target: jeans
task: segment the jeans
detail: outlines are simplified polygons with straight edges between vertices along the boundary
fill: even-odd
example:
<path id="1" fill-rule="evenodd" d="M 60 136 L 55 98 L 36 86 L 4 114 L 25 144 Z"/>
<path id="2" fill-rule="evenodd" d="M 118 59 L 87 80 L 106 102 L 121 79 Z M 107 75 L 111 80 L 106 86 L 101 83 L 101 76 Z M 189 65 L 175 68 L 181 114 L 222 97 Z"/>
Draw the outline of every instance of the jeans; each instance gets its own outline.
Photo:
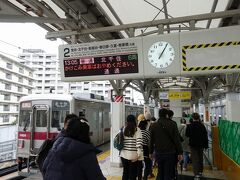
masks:
<path id="1" fill-rule="evenodd" d="M 187 168 L 187 166 L 189 159 L 189 152 L 184 151 L 183 154 L 183 168 Z"/>
<path id="2" fill-rule="evenodd" d="M 174 179 L 175 173 L 176 157 L 175 153 L 165 153 L 163 154 L 156 152 L 156 160 L 158 164 L 158 172 L 156 180 L 170 180 Z"/>

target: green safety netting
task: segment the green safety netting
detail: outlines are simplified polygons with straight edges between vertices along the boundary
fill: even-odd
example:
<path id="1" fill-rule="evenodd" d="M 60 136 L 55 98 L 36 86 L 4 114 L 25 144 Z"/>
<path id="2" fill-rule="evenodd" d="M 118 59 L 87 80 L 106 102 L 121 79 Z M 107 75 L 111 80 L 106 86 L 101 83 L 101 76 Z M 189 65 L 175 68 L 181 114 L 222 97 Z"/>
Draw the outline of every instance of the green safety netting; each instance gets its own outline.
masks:
<path id="1" fill-rule="evenodd" d="M 238 122 L 232 122 L 228 120 L 220 120 L 219 123 L 219 132 L 220 146 L 224 153 L 226 154 L 239 165 L 240 165 L 240 123 Z"/>

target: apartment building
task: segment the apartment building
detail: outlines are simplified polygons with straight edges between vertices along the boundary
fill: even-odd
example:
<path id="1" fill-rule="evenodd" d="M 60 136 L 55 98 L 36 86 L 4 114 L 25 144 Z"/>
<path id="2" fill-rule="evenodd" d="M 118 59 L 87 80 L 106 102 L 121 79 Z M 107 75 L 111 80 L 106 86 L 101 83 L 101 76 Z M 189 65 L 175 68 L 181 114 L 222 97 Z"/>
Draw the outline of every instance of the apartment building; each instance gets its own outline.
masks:
<path id="1" fill-rule="evenodd" d="M 18 105 L 19 99 L 23 96 L 30 94 L 32 94 L 33 84 L 34 80 L 33 75 L 33 69 L 20 63 L 15 60 L 0 54 L 0 125 L 9 124 L 10 124 L 16 121 L 17 119 L 19 107 Z"/>
<path id="2" fill-rule="evenodd" d="M 24 49 L 22 53 L 19 54 L 19 58 L 21 63 L 28 66 L 32 67 L 34 70 L 34 78 L 36 78 L 35 89 L 33 90 L 33 94 L 42 94 L 51 92 L 57 94 L 68 94 L 76 92 L 92 93 L 105 96 L 106 97 L 110 97 L 110 92 L 112 87 L 109 81 L 97 81 L 75 82 L 67 83 L 61 81 L 60 77 L 59 62 L 56 54 L 47 53 L 40 49 Z M 142 95 L 130 88 L 127 88 L 125 92 L 125 100 L 130 101 L 135 99 L 136 104 L 139 98 L 136 98 Z M 134 98 L 133 95 L 137 96 Z"/>

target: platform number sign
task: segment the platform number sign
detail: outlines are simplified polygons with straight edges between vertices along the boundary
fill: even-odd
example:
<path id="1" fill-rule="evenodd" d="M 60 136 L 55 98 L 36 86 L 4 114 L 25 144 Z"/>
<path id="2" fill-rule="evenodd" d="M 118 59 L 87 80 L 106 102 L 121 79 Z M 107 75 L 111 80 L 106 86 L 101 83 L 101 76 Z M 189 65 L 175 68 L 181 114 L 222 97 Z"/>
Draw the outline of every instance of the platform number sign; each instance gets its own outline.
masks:
<path id="1" fill-rule="evenodd" d="M 70 49 L 68 48 L 64 48 L 64 56 L 65 58 L 70 57 Z"/>

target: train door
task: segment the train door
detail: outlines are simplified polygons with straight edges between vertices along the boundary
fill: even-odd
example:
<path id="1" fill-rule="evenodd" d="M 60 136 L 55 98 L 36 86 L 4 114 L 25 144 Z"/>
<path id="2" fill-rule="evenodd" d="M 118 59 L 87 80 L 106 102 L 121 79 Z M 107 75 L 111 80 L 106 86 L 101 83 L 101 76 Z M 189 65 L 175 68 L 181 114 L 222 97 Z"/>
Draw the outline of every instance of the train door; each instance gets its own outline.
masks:
<path id="1" fill-rule="evenodd" d="M 49 106 L 47 105 L 34 105 L 33 108 L 32 126 L 30 140 L 30 149 L 33 154 L 36 154 L 39 148 L 45 139 L 50 138 L 48 137 L 49 135 Z"/>
<path id="2" fill-rule="evenodd" d="M 91 118 L 88 119 L 90 123 L 90 127 L 91 135 L 92 135 L 91 138 L 94 143 L 94 145 L 99 145 L 103 143 L 103 132 L 102 127 L 103 121 L 102 123 L 103 114 L 101 110 L 99 109 L 94 109 L 96 108 L 92 109 L 91 114 L 88 114 Z"/>
<path id="3" fill-rule="evenodd" d="M 99 128 L 98 135 L 99 139 L 98 140 L 98 144 L 100 144 L 104 143 L 104 133 L 103 135 L 104 131 L 103 127 L 104 127 L 103 121 L 104 113 L 103 115 L 103 111 L 104 110 L 100 109 L 99 114 Z"/>

